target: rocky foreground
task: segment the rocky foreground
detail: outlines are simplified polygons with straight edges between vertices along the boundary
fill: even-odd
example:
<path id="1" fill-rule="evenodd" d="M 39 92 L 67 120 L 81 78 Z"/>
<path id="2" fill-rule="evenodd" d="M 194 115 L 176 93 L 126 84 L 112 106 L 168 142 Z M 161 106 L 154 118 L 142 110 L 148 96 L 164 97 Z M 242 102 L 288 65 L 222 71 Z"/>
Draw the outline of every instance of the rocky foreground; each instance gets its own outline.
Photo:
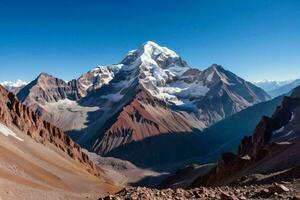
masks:
<path id="1" fill-rule="evenodd" d="M 187 190 L 179 189 L 165 189 L 163 190 L 151 189 L 143 187 L 135 187 L 125 188 L 114 195 L 110 195 L 98 200 L 167 200 L 204 199 L 236 200 L 259 199 L 279 199 L 300 200 L 300 180 L 295 180 L 290 182 L 284 182 L 276 183 L 269 185 L 262 185 L 240 186 L 236 186 L 230 187 L 226 186 L 222 187 L 201 187 Z"/>

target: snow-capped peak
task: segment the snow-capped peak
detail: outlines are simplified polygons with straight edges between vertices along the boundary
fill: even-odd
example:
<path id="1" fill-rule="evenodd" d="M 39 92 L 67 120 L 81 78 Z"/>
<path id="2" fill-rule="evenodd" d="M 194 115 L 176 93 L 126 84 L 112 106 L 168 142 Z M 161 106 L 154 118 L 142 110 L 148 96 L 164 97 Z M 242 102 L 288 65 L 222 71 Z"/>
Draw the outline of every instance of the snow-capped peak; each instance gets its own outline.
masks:
<path id="1" fill-rule="evenodd" d="M 155 43 L 156 42 L 149 41 L 145 43 L 139 48 L 138 49 L 129 51 L 125 58 L 123 59 L 121 63 L 125 65 L 130 65 L 137 66 L 142 62 L 150 64 L 157 65 L 157 67 L 164 69 L 168 69 L 174 73 L 186 71 L 189 67 L 186 62 L 179 57 L 175 52 L 171 50 L 166 47 L 162 47 Z"/>
<path id="2" fill-rule="evenodd" d="M 221 81 L 225 84 L 229 85 L 233 85 L 234 84 L 230 82 L 230 73 L 225 70 L 221 65 L 213 64 L 213 65 L 202 72 L 203 79 L 205 79 L 207 83 L 208 84 L 213 83 L 217 83 L 215 82 Z"/>
<path id="3" fill-rule="evenodd" d="M 121 69 L 123 65 L 121 64 L 117 64 L 113 65 L 109 65 L 105 66 L 98 65 L 94 68 L 88 72 L 79 77 L 79 79 L 77 81 L 79 86 L 82 90 L 82 96 L 84 96 L 86 95 L 86 91 L 94 89 L 97 89 L 109 83 L 114 77 L 115 73 L 116 73 Z"/>
<path id="4" fill-rule="evenodd" d="M 1 83 L 0 84 L 1 85 L 5 87 L 16 87 L 14 88 L 19 87 L 21 87 L 27 84 L 27 83 L 26 81 L 18 80 L 14 82 L 12 81 L 5 81 Z"/>
<path id="5" fill-rule="evenodd" d="M 154 58 L 160 54 L 164 54 L 166 57 L 170 57 L 174 58 L 175 57 L 179 57 L 175 52 L 171 50 L 166 47 L 162 47 L 155 43 L 156 42 L 151 41 L 147 41 L 147 42 L 143 44 L 141 48 L 139 50 L 140 52 L 142 48 L 142 52 L 145 53 L 150 55 L 148 56 L 154 57 Z"/>

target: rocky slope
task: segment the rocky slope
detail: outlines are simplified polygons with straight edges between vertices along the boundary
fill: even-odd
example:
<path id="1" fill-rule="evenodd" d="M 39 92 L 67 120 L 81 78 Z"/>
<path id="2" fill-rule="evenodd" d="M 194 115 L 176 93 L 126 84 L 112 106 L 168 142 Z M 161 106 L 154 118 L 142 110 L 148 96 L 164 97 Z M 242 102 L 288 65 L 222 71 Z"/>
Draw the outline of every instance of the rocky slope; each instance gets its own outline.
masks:
<path id="1" fill-rule="evenodd" d="M 61 198 L 66 199 L 93 199 L 97 196 L 116 191 L 118 187 L 108 179 L 108 175 L 98 166 L 96 166 L 82 150 L 80 146 L 74 142 L 58 128 L 44 121 L 26 106 L 20 103 L 14 94 L 6 90 L 0 85 L 0 186 L 0 198 L 7 199 L 57 199 Z"/>
<path id="2" fill-rule="evenodd" d="M 67 83 L 62 80 L 45 73 L 41 73 L 35 80 L 30 83 L 20 90 L 17 94 L 18 99 L 33 110 L 40 116 L 45 120 L 56 125 L 54 118 L 53 113 L 47 109 L 46 104 L 57 102 L 64 99 L 77 100 L 81 97 L 79 91 L 77 87 L 77 83 L 73 81 Z"/>
<path id="3" fill-rule="evenodd" d="M 280 96 L 271 100 L 254 105 L 243 110 L 219 122 L 204 130 L 203 131 L 203 135 L 205 135 L 209 144 L 210 142 L 211 149 L 214 149 L 216 158 L 220 156 L 221 154 L 229 151 L 232 152 L 236 152 L 237 148 L 244 136 L 251 136 L 255 127 L 261 119 L 261 116 L 272 116 L 273 113 L 277 106 L 281 105 L 282 99 L 283 101 L 283 96 Z"/>
<path id="4" fill-rule="evenodd" d="M 20 100 L 33 109 L 46 120 L 55 124 L 64 130 L 83 147 L 103 155 L 113 155 L 123 158 L 118 152 L 122 152 L 118 147 L 127 148 L 128 143 L 137 145 L 136 150 L 150 145 L 139 144 L 140 142 L 153 143 L 152 139 L 164 134 L 164 136 L 190 132 L 194 133 L 257 103 L 268 100 L 269 96 L 261 89 L 242 79 L 218 65 L 213 65 L 202 72 L 196 69 L 192 69 L 184 60 L 173 51 L 165 47 L 161 47 L 153 42 L 147 42 L 137 49 L 129 52 L 119 64 L 98 67 L 88 72 L 77 79 L 67 83 L 53 77 L 42 75 L 19 92 L 18 96 Z M 131 158 L 127 155 L 126 159 L 136 160 L 140 158 Z"/>
<path id="5" fill-rule="evenodd" d="M 295 178 L 299 178 L 299 174 L 300 164 L 298 159 L 299 155 L 300 143 L 299 137 L 300 129 L 299 125 L 300 107 L 300 87 L 294 89 L 290 97 L 285 97 L 281 106 L 278 107 L 272 117 L 263 117 L 255 129 L 252 137 L 245 137 L 241 142 L 237 154 L 229 153 L 224 153 L 217 166 L 206 175 L 201 177 L 194 182 L 193 186 L 205 186 L 241 183 L 267 183 L 280 180 L 290 180 Z"/>
<path id="6" fill-rule="evenodd" d="M 118 200 L 133 199 L 156 200 L 161 200 L 178 199 L 185 200 L 192 199 L 199 200 L 204 199 L 213 200 L 218 199 L 223 200 L 227 200 L 266 199 L 272 199 L 276 200 L 289 199 L 297 200 L 300 199 L 300 190 L 299 179 L 294 181 L 281 183 L 277 183 L 265 185 L 238 186 L 232 187 L 228 186 L 209 188 L 201 187 L 187 190 L 181 189 L 166 189 L 162 190 L 152 189 L 142 187 L 132 188 L 126 188 L 116 193 L 116 194 L 107 196 L 98 200 Z"/>
<path id="7" fill-rule="evenodd" d="M 156 136 L 162 134 L 181 133 L 188 133 L 193 131 L 193 128 L 200 128 L 204 125 L 198 124 L 197 118 L 193 118 L 185 112 L 176 112 L 168 109 L 165 103 L 152 96 L 146 91 L 140 91 L 129 105 L 124 107 L 122 111 L 118 116 L 117 120 L 105 134 L 99 145 L 94 147 L 95 152 L 107 153 L 114 149 L 132 142 L 137 142 L 147 138 Z"/>
<path id="8" fill-rule="evenodd" d="M 64 152 L 73 159 L 78 161 L 84 165 L 89 172 L 97 176 L 100 175 L 98 171 L 93 162 L 91 162 L 86 154 L 82 152 L 80 146 L 74 142 L 73 142 L 71 138 L 65 134 L 58 128 L 54 126 L 49 123 L 44 121 L 26 106 L 19 102 L 17 98 L 14 94 L 9 92 L 0 85 L 0 122 L 8 127 L 15 126 L 23 132 L 32 138 L 39 143 L 55 145 L 59 149 Z"/>

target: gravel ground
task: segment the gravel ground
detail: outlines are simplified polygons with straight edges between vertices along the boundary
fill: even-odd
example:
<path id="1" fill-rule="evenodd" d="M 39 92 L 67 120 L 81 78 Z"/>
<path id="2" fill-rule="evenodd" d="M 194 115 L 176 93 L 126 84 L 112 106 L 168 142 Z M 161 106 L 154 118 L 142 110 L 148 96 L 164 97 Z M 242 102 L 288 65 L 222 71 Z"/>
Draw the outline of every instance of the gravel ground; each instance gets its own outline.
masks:
<path id="1" fill-rule="evenodd" d="M 230 187 L 226 186 L 222 187 L 215 187 L 207 188 L 203 187 L 186 190 L 180 189 L 165 189 L 163 190 L 151 189 L 143 187 L 135 187 L 125 188 L 114 195 L 110 195 L 99 199 L 100 200 L 170 200 L 201 199 L 209 199 L 232 200 L 237 200 L 260 199 L 281 199 L 300 200 L 300 180 L 294 180 L 290 182 L 284 182 L 274 183 L 270 185 L 261 185 L 239 186 Z"/>

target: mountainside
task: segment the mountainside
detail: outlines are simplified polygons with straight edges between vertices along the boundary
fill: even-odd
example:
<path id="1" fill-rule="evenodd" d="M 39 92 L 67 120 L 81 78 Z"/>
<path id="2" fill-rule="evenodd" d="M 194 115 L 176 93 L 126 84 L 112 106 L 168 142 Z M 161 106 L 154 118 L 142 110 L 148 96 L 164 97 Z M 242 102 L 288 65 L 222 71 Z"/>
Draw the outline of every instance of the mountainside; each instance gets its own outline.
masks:
<path id="1" fill-rule="evenodd" d="M 299 178 L 300 173 L 299 172 L 300 166 L 299 159 L 300 142 L 299 137 L 300 129 L 299 125 L 300 107 L 300 87 L 298 87 L 292 91 L 291 97 L 285 97 L 281 105 L 276 110 L 272 117 L 263 117 L 255 129 L 252 137 L 245 137 L 240 143 L 237 155 L 230 153 L 224 153 L 217 166 L 206 175 L 201 177 L 193 183 L 194 186 L 207 185 L 222 185 L 236 183 L 242 184 L 261 183 L 270 183 L 276 181 L 287 181 Z"/>
<path id="2" fill-rule="evenodd" d="M 91 173 L 98 175 L 97 170 L 92 162 L 88 158 L 86 154 L 82 152 L 80 146 L 72 141 L 70 137 L 66 135 L 58 128 L 43 120 L 35 114 L 27 107 L 19 102 L 15 95 L 7 91 L 0 86 L 0 117 L 1 123 L 7 126 L 15 126 L 23 132 L 31 137 L 38 142 L 44 144 L 48 143 L 52 144 L 56 146 L 60 149 L 65 152 L 71 157 L 79 161 L 84 164 Z"/>
<path id="3" fill-rule="evenodd" d="M 280 95 L 289 95 L 288 93 L 292 91 L 295 88 L 300 85 L 300 79 L 297 79 L 295 80 L 276 89 L 272 90 L 268 92 L 272 97 L 276 97 Z"/>
<path id="4" fill-rule="evenodd" d="M 1 85 L 0 87 L 0 147 L 1 151 L 0 168 L 0 182 L 6 190 L 0 192 L 1 197 L 5 196 L 10 197 L 12 191 L 16 192 L 14 196 L 19 195 L 23 199 L 41 199 L 43 196 L 48 195 L 53 191 L 54 197 L 60 197 L 65 196 L 71 199 L 82 199 L 86 192 L 92 192 L 87 196 L 103 194 L 109 191 L 115 191 L 116 187 L 108 181 L 101 169 L 92 162 L 86 153 L 84 153 L 79 145 L 73 142 L 71 138 L 63 133 L 60 129 L 44 121 L 27 107 L 19 102 L 13 93 L 8 92 Z M 43 193 L 43 190 L 48 190 L 50 193 Z M 33 191 L 36 196 L 30 195 Z M 79 190 L 78 184 L 82 184 Z M 6 191 L 10 191 L 5 194 L 1 194 Z M 90 183 L 95 186 L 89 186 Z"/>
<path id="5" fill-rule="evenodd" d="M 217 65 L 213 65 L 204 71 L 190 68 L 186 62 L 173 51 L 165 47 L 161 47 L 153 42 L 147 42 L 137 49 L 129 52 L 119 64 L 104 66 L 99 66 L 83 75 L 79 78 L 68 83 L 50 76 L 42 75 L 22 89 L 18 94 L 19 99 L 34 110 L 46 120 L 53 123 L 69 133 L 80 145 L 99 154 L 119 156 L 116 152 L 119 147 L 123 148 L 130 143 L 136 143 L 162 135 L 178 133 L 194 133 L 257 103 L 268 100 L 269 96 L 261 89 Z"/>
<path id="6" fill-rule="evenodd" d="M 149 137 L 151 137 L 162 134 L 171 133 L 177 133 L 184 132 L 188 133 L 193 131 L 192 128 L 199 128 L 203 127 L 196 119 L 187 114 L 179 112 L 175 112 L 167 108 L 165 103 L 158 100 L 145 91 L 142 91 L 137 94 L 135 98 L 129 105 L 124 107 L 122 111 L 118 116 L 117 121 L 106 132 L 104 136 L 99 145 L 95 144 L 94 151 L 96 152 L 100 152 L 104 154 L 118 147 L 134 141 L 137 142 Z"/>
<path id="7" fill-rule="evenodd" d="M 265 102 L 260 103 L 245 109 L 219 122 L 204 130 L 203 129 L 203 134 L 207 136 L 207 142 L 209 142 L 211 146 L 211 149 L 215 151 L 216 157 L 228 151 L 235 152 L 239 144 L 241 139 L 245 136 L 250 136 L 257 124 L 260 120 L 262 116 L 271 116 L 276 107 L 280 105 L 283 99 L 283 95 L 279 97 L 275 98 Z"/>

